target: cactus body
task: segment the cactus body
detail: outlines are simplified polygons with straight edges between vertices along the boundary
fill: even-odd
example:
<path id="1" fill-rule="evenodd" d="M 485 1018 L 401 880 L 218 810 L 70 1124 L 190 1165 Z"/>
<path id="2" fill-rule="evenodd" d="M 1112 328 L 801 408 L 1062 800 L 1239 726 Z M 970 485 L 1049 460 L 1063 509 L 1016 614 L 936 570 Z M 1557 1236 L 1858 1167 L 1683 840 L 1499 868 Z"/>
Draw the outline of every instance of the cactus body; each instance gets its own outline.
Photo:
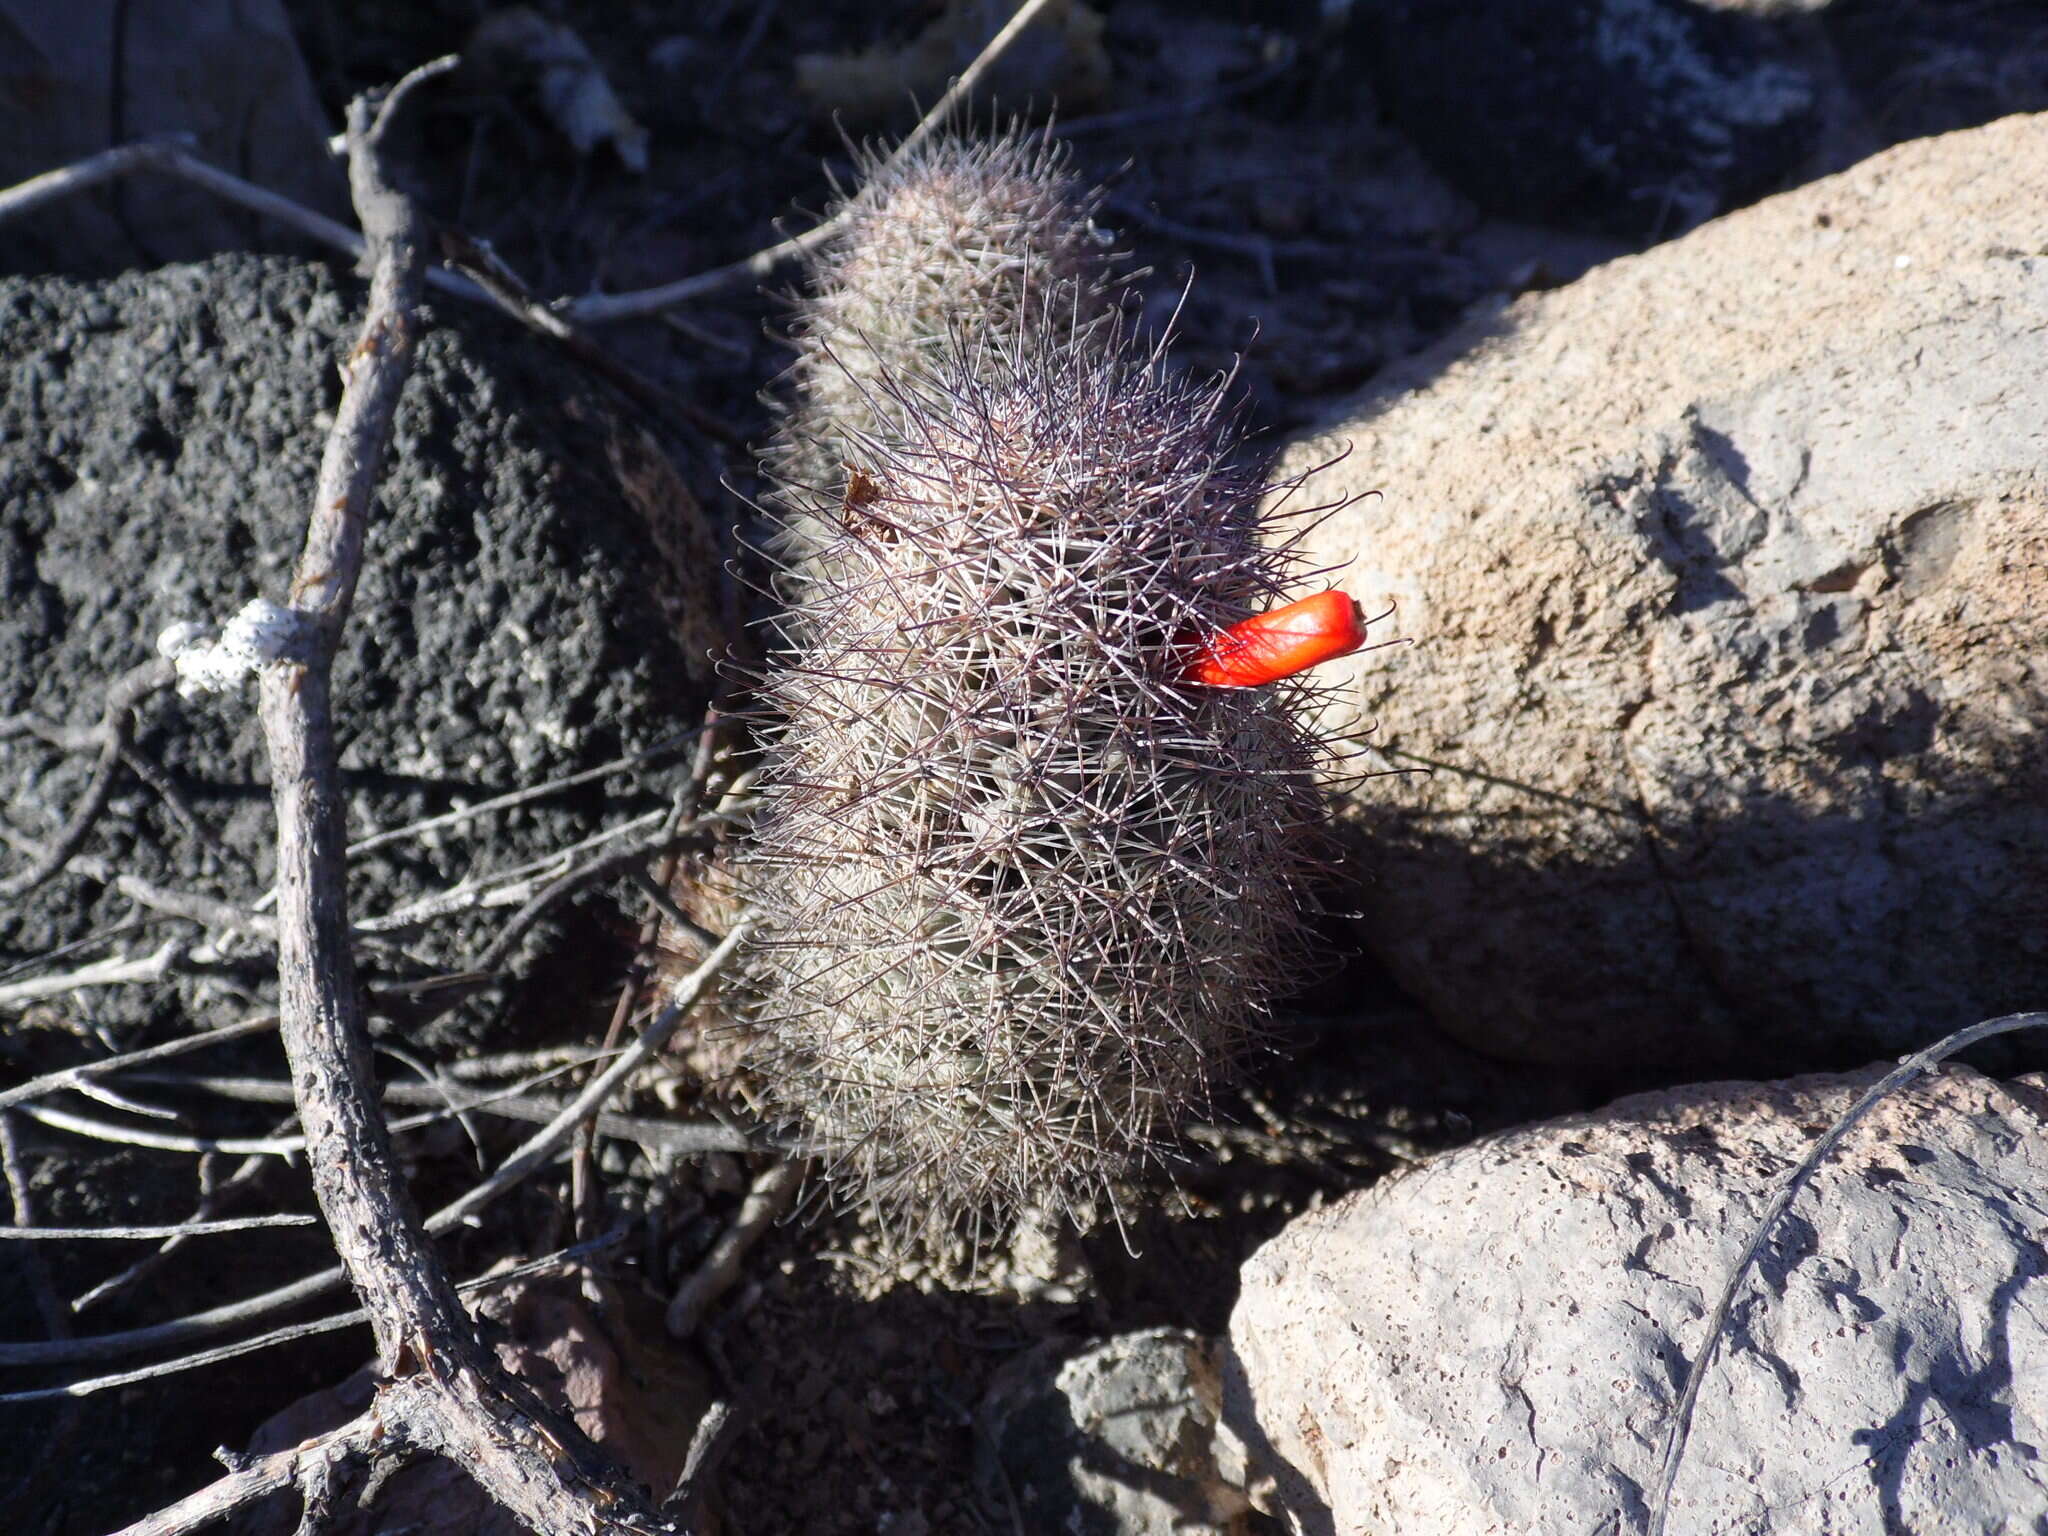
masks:
<path id="1" fill-rule="evenodd" d="M 767 1080 L 777 1106 L 898 1233 L 1035 1202 L 1071 1205 L 1104 1189 L 1258 1039 L 1270 999 L 1301 974 L 1305 875 L 1322 817 L 1295 684 L 1236 690 L 1186 680 L 1185 636 L 1217 631 L 1286 596 L 1292 561 L 1261 538 L 1262 474 L 1239 466 L 1223 389 L 1176 380 L 1130 346 L 1104 299 L 1084 213 L 1046 152 L 1011 141 L 973 147 L 948 142 L 881 188 L 820 272 L 798 339 L 797 394 L 771 463 L 790 605 L 764 689 L 773 716 L 759 821 L 741 876 L 765 923 L 747 964 Z M 890 296 L 917 291 L 914 323 L 895 324 Z M 908 239 L 888 209 L 920 211 Z"/>

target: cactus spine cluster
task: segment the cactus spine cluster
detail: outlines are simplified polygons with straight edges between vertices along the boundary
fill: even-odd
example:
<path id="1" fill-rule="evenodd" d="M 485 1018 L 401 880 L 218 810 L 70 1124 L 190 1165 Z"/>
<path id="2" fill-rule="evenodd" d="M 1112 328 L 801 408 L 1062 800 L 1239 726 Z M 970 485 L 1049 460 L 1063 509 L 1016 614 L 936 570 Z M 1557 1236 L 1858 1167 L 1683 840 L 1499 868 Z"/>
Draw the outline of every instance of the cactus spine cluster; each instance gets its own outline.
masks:
<path id="1" fill-rule="evenodd" d="M 1234 690 L 1184 680 L 1186 643 L 1287 597 L 1295 562 L 1263 535 L 1264 473 L 1241 462 L 1223 385 L 1180 380 L 1131 340 L 1116 309 L 1087 200 L 1046 143 L 1013 136 L 984 144 L 945 140 L 871 178 L 847 208 L 846 234 L 813 270 L 783 424 L 767 460 L 784 617 L 762 690 L 771 720 L 760 815 L 740 878 L 764 919 L 746 967 L 768 1092 L 847 1193 L 878 1208 L 901 1237 L 1034 1204 L 1071 1208 L 1107 1189 L 1260 1038 L 1270 1000 L 1301 974 L 1306 876 L 1322 815 L 1297 684 Z"/>

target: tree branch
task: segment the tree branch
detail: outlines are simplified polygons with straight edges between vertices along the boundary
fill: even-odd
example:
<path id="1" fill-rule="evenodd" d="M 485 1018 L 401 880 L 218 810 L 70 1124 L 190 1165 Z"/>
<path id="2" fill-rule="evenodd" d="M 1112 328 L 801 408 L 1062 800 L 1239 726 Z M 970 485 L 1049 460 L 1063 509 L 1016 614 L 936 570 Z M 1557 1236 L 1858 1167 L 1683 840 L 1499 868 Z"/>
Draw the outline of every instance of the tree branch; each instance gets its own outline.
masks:
<path id="1" fill-rule="evenodd" d="M 289 595 L 297 632 L 289 653 L 261 669 L 259 705 L 278 821 L 280 1031 L 292 1069 L 315 1193 L 351 1281 L 370 1313 L 380 1369 L 398 1378 L 381 1390 L 376 1411 L 385 1434 L 452 1459 L 516 1517 L 537 1530 L 641 1533 L 675 1529 L 566 1417 L 547 1407 L 483 1348 L 400 1178 L 375 1093 L 364 1010 L 353 958 L 345 892 L 346 831 L 331 713 L 331 661 L 356 588 L 370 504 L 416 344 L 426 267 L 424 220 L 387 171 L 385 141 L 404 96 L 454 62 L 442 59 L 402 80 L 373 121 L 366 101 L 352 105 L 348 130 L 352 194 L 372 258 L 370 297 L 362 332 L 345 365 L 346 386 L 324 454 L 306 538 Z"/>

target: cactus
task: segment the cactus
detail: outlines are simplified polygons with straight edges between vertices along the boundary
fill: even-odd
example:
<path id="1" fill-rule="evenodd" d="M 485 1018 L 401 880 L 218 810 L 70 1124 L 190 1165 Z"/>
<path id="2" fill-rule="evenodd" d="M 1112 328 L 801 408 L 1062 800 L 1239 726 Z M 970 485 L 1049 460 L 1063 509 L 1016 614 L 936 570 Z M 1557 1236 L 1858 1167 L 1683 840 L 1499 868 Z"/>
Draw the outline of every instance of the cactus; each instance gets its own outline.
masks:
<path id="1" fill-rule="evenodd" d="M 1190 649 L 1281 598 L 1299 572 L 1264 527 L 1265 475 L 1240 460 L 1225 385 L 1186 382 L 1132 343 L 1112 303 L 1086 212 L 1053 152 L 1012 137 L 982 146 L 944 140 L 857 195 L 848 237 L 821 262 L 797 334 L 794 399 L 768 460 L 788 608 L 762 689 L 769 728 L 756 832 L 739 874 L 764 923 L 745 966 L 760 1060 L 773 1105 L 832 1166 L 836 1182 L 902 1238 L 1035 1204 L 1072 1209 L 1108 1189 L 1262 1037 L 1270 1001 L 1302 975 L 1308 876 L 1323 816 L 1299 682 L 1252 690 L 1191 681 Z"/>
<path id="2" fill-rule="evenodd" d="M 940 136 L 899 163 L 871 161 L 862 167 L 863 185 L 838 213 L 844 232 L 817 272 L 793 330 L 799 356 L 789 371 L 783 421 L 763 463 L 768 479 L 785 490 L 839 496 L 861 441 L 905 441 L 916 434 L 916 405 L 890 383 L 919 375 L 973 345 L 1037 346 L 1057 322 L 1059 339 L 1075 339 L 1108 323 L 1107 262 L 1091 217 L 1098 197 L 1075 183 L 1062 151 L 1048 140 L 1011 135 L 984 143 Z M 809 538 L 821 528 L 800 509 L 785 522 L 775 553 L 786 575 L 797 577 L 815 554 Z"/>

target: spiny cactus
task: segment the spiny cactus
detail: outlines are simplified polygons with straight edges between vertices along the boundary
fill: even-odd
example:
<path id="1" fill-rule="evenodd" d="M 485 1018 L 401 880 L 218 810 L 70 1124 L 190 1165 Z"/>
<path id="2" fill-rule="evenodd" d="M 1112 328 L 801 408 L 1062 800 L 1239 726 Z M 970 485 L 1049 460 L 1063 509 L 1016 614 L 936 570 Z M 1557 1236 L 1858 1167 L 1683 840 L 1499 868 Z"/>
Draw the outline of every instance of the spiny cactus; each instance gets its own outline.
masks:
<path id="1" fill-rule="evenodd" d="M 1176 380 L 1130 341 L 1104 296 L 1085 210 L 1049 152 L 1011 139 L 985 146 L 943 142 L 859 195 L 851 234 L 821 265 L 797 338 L 796 394 L 771 463 L 791 605 L 762 691 L 772 719 L 756 833 L 740 877 L 765 918 L 747 965 L 764 1076 L 776 1106 L 899 1236 L 1036 1202 L 1070 1206 L 1101 1191 L 1205 1095 L 1261 1033 L 1269 1001 L 1302 974 L 1306 874 L 1322 816 L 1297 683 L 1247 690 L 1189 680 L 1191 647 L 1285 597 L 1295 562 L 1262 538 L 1263 473 L 1239 463 L 1224 387 Z"/>
<path id="2" fill-rule="evenodd" d="M 789 372 L 783 421 L 763 467 L 779 486 L 838 496 L 861 441 L 908 441 L 917 431 L 913 405 L 889 384 L 930 370 L 969 345 L 1030 347 L 1081 336 L 1109 319 L 1104 250 L 1091 216 L 1099 198 L 1074 182 L 1063 151 L 1048 140 L 1011 135 L 990 141 L 932 140 L 901 162 L 871 161 L 861 168 L 865 180 L 840 211 L 844 232 L 818 271 L 793 329 L 799 356 Z M 810 555 L 811 521 L 800 515 L 787 520 L 779 554 L 787 570 L 800 573 Z"/>

